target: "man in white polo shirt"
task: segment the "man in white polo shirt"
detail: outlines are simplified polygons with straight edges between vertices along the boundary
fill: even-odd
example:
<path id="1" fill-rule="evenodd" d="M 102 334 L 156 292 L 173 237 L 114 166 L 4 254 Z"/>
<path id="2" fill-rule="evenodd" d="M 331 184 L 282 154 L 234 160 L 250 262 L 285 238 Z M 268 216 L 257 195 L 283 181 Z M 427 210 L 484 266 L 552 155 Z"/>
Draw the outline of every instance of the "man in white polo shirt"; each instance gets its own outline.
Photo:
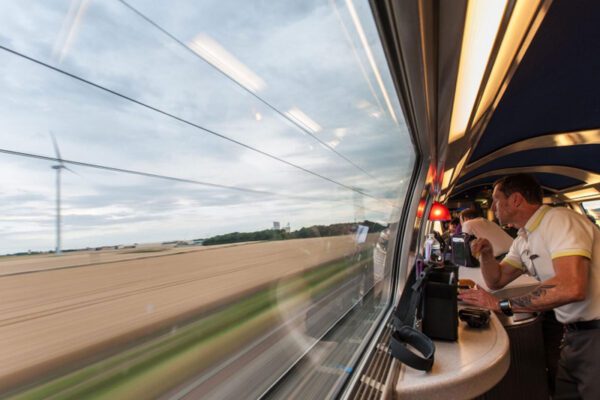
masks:
<path id="1" fill-rule="evenodd" d="M 493 253 L 494 257 L 498 257 L 507 254 L 514 240 L 495 223 L 479 216 L 479 213 L 474 209 L 465 209 L 460 214 L 460 219 L 462 228 L 462 232 L 473 235 L 477 238 L 487 239 L 491 244 L 493 248 Z"/>
<path id="2" fill-rule="evenodd" d="M 472 242 L 472 251 L 479 254 L 483 277 L 488 287 L 495 290 L 500 289 L 522 274 L 529 274 L 541 282 L 538 287 L 526 295 L 500 300 L 482 289 L 466 291 L 458 296 L 464 302 L 512 315 L 513 311 L 518 312 L 542 311 L 554 309 L 557 318 L 565 327 L 564 341 L 556 379 L 556 398 L 571 398 L 600 399 L 600 231 L 584 216 L 565 208 L 553 208 L 542 205 L 542 190 L 533 177 L 523 174 L 504 177 L 494 184 L 492 208 L 501 224 L 512 224 L 520 230 L 505 258 L 500 263 L 494 259 L 490 242 L 484 238 Z"/>

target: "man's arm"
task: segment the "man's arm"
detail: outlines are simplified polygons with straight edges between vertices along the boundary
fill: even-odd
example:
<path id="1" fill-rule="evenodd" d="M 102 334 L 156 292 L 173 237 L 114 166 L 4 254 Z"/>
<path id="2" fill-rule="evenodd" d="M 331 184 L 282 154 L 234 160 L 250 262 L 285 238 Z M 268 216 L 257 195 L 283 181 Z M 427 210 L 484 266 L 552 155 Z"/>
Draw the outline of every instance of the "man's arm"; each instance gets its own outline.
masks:
<path id="1" fill-rule="evenodd" d="M 478 257 L 481 267 L 481 271 L 485 282 L 488 287 L 493 290 L 497 290 L 502 288 L 524 273 L 522 270 L 504 262 L 500 263 L 494 258 L 492 244 L 486 239 L 476 239 L 471 244 L 471 251 L 474 256 Z"/>
<path id="2" fill-rule="evenodd" d="M 565 304 L 585 300 L 588 282 L 589 259 L 581 256 L 567 256 L 554 259 L 553 264 L 556 275 L 552 278 L 544 281 L 530 293 L 510 299 L 513 311 L 520 312 L 545 311 Z M 459 299 L 466 303 L 490 309 L 496 311 L 500 310 L 497 298 L 483 289 L 478 289 L 464 291 L 459 294 Z"/>
<path id="3" fill-rule="evenodd" d="M 571 303 L 584 300 L 587 292 L 590 259 L 580 256 L 565 256 L 553 260 L 553 266 L 555 273 L 554 277 L 542 282 L 538 287 L 528 294 L 510 299 L 514 311 L 519 312 L 542 311 L 547 310 Z"/>

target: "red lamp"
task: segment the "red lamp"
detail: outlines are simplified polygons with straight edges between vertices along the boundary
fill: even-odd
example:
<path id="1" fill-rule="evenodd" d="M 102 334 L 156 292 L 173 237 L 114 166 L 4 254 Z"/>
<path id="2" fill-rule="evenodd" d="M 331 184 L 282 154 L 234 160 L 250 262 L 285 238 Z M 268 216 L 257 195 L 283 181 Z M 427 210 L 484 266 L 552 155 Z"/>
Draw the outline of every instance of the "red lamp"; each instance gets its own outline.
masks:
<path id="1" fill-rule="evenodd" d="M 448 208 L 444 205 L 438 202 L 434 202 L 431 207 L 429 215 L 429 221 L 447 221 L 451 220 L 451 216 Z"/>

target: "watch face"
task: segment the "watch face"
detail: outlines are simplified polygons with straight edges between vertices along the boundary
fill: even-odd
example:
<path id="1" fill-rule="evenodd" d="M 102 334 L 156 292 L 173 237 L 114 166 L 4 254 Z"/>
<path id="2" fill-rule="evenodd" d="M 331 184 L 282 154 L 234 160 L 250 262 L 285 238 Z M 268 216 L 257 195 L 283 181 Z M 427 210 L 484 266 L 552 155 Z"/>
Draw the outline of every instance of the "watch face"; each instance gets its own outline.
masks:
<path id="1" fill-rule="evenodd" d="M 504 314 L 508 316 L 512 316 L 513 315 L 512 306 L 510 302 L 510 300 L 506 299 L 499 301 L 499 306 L 501 310 Z"/>

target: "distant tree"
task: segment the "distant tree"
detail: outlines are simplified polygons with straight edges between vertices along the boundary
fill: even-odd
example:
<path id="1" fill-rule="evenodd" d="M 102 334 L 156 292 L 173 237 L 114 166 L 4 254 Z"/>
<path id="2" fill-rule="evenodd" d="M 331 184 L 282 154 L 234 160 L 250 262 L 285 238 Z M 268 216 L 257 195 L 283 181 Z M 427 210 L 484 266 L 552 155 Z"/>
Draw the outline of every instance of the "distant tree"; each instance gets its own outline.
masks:
<path id="1" fill-rule="evenodd" d="M 261 241 L 282 240 L 302 238 L 338 236 L 356 233 L 357 223 L 339 223 L 328 225 L 316 225 L 308 227 L 303 227 L 298 230 L 287 233 L 284 228 L 279 230 L 269 229 L 252 232 L 234 232 L 226 234 L 213 236 L 204 240 L 203 245 L 211 245 L 253 241 Z M 387 227 L 371 221 L 366 220 L 359 224 L 369 227 L 369 233 L 381 231 Z"/>

